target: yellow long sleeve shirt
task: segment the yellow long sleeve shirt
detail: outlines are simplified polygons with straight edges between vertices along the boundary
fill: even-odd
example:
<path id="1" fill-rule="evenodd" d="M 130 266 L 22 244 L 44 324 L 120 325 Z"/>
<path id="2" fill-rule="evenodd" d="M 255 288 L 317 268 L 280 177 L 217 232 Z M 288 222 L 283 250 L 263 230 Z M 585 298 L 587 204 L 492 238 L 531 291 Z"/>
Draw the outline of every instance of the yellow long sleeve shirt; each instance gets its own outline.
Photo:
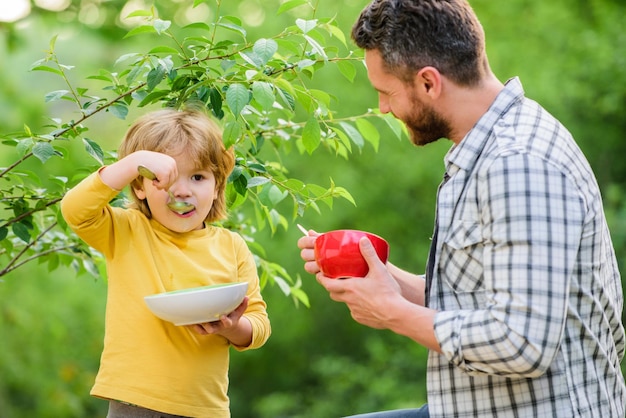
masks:
<path id="1" fill-rule="evenodd" d="M 255 261 L 245 242 L 239 235 L 225 229 L 207 225 L 204 229 L 185 233 L 174 233 L 136 210 L 112 207 L 107 203 L 120 192 L 109 188 L 95 172 L 66 194 L 61 205 L 63 215 L 70 226 L 85 242 L 103 254 L 106 260 L 108 280 L 104 345 L 100 366 L 91 394 L 101 398 L 118 400 L 162 412 L 192 417 L 229 417 L 228 380 L 230 342 L 222 336 L 197 334 L 187 327 L 176 326 L 153 315 L 143 300 L 144 296 L 167 291 L 226 282 L 248 281 L 249 305 L 244 315 L 251 321 L 253 333 L 252 342 L 248 347 L 233 347 L 238 350 L 257 348 L 266 343 L 271 331 L 265 303 L 261 295 Z"/>

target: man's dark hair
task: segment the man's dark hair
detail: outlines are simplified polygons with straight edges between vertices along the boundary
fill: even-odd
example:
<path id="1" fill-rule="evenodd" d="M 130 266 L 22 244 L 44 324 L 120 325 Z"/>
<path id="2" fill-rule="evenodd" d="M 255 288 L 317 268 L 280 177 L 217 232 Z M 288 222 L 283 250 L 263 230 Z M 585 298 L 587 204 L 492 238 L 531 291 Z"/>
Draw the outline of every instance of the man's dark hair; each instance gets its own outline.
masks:
<path id="1" fill-rule="evenodd" d="M 366 50 L 379 50 L 387 71 L 392 72 L 402 80 L 410 82 L 414 74 L 425 66 L 435 67 L 441 74 L 460 85 L 471 86 L 477 84 L 484 74 L 488 67 L 483 29 L 474 12 L 466 0 L 373 0 L 361 13 L 352 30 L 352 38 L 359 47 Z"/>

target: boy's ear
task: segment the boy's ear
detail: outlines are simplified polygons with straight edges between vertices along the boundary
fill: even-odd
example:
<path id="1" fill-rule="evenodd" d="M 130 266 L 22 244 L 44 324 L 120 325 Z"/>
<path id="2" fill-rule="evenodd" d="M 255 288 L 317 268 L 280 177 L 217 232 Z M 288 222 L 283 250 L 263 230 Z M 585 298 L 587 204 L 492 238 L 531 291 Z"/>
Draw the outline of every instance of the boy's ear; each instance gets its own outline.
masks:
<path id="1" fill-rule="evenodd" d="M 136 196 L 141 200 L 143 200 L 146 198 L 146 194 L 142 184 L 138 182 L 132 182 L 131 187 Z"/>

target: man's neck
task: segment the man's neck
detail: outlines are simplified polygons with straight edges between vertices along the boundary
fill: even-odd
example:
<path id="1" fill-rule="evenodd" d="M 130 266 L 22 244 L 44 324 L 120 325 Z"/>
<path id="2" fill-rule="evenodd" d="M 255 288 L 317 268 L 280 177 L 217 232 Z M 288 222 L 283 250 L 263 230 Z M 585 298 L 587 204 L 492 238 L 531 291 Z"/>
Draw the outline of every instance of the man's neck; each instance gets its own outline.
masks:
<path id="1" fill-rule="evenodd" d="M 461 141 L 477 122 L 487 111 L 503 88 L 504 84 L 497 79 L 493 73 L 489 73 L 487 77 L 477 86 L 469 88 L 456 86 L 451 87 L 442 104 L 442 113 L 445 114 L 451 124 L 452 128 L 451 140 L 458 145 Z"/>

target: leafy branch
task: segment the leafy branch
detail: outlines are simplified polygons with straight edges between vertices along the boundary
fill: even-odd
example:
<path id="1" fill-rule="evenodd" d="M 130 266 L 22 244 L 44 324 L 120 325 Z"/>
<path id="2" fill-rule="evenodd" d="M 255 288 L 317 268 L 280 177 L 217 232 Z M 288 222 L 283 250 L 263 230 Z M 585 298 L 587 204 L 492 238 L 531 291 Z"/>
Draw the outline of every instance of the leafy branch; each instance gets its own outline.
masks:
<path id="1" fill-rule="evenodd" d="M 31 70 L 48 72 L 58 76 L 66 88 L 45 94 L 45 102 L 69 101 L 75 104 L 80 116 L 64 123 L 54 118 L 50 133 L 38 134 L 25 125 L 23 134 L 6 135 L 2 145 L 15 148 L 16 160 L 0 171 L 0 179 L 8 180 L 0 189 L 0 205 L 13 213 L 0 227 L 0 277 L 35 259 L 43 260 L 52 269 L 62 262 L 93 275 L 98 275 L 99 255 L 85 247 L 67 227 L 59 214 L 58 203 L 66 190 L 98 166 L 107 163 L 106 155 L 100 144 L 86 137 L 89 121 L 94 115 L 105 112 L 124 120 L 132 107 L 141 108 L 156 105 L 178 107 L 189 101 L 203 104 L 222 123 L 224 144 L 235 149 L 236 165 L 230 176 L 227 188 L 231 217 L 224 225 L 243 234 L 255 256 L 262 282 L 276 284 L 297 303 L 309 303 L 299 284 L 284 268 L 268 260 L 263 249 L 255 242 L 254 234 L 268 226 L 273 234 L 279 227 L 288 228 L 292 220 L 311 209 L 319 212 L 322 203 L 331 209 L 335 198 L 355 203 L 350 193 L 331 179 L 327 187 L 288 177 L 283 162 L 292 151 L 310 154 L 324 149 L 344 158 L 369 143 L 377 149 L 380 133 L 371 120 L 383 120 L 396 136 L 404 134 L 398 122 L 375 112 L 340 118 L 335 117 L 336 99 L 330 93 L 311 87 L 310 82 L 321 69 L 334 65 L 348 81 L 353 81 L 360 58 L 347 49 L 346 38 L 333 20 L 317 18 L 317 5 L 304 1 L 311 6 L 313 18 L 299 19 L 276 35 L 251 40 L 238 17 L 216 14 L 213 23 L 196 22 L 182 28 L 176 27 L 168 20 L 158 18 L 155 9 L 134 12 L 131 16 L 144 18 L 146 23 L 129 30 L 125 38 L 148 36 L 173 42 L 173 46 L 158 45 L 143 53 L 129 53 L 118 58 L 113 66 L 122 67 L 117 71 L 103 69 L 85 80 L 104 83 L 105 97 L 93 96 L 88 88 L 72 85 L 68 73 L 74 66 L 62 64 L 55 50 L 56 38 L 52 39 L 45 57 L 32 65 Z M 34 155 L 45 167 L 52 157 L 64 159 L 71 166 L 79 168 L 69 180 L 48 173 L 47 186 L 40 186 L 39 179 L 23 167 Z M 86 153 L 97 162 L 87 165 L 65 145 L 71 140 L 82 140 Z M 283 3 L 280 13 L 302 4 L 302 0 Z M 291 210 L 281 202 L 290 197 Z"/>

